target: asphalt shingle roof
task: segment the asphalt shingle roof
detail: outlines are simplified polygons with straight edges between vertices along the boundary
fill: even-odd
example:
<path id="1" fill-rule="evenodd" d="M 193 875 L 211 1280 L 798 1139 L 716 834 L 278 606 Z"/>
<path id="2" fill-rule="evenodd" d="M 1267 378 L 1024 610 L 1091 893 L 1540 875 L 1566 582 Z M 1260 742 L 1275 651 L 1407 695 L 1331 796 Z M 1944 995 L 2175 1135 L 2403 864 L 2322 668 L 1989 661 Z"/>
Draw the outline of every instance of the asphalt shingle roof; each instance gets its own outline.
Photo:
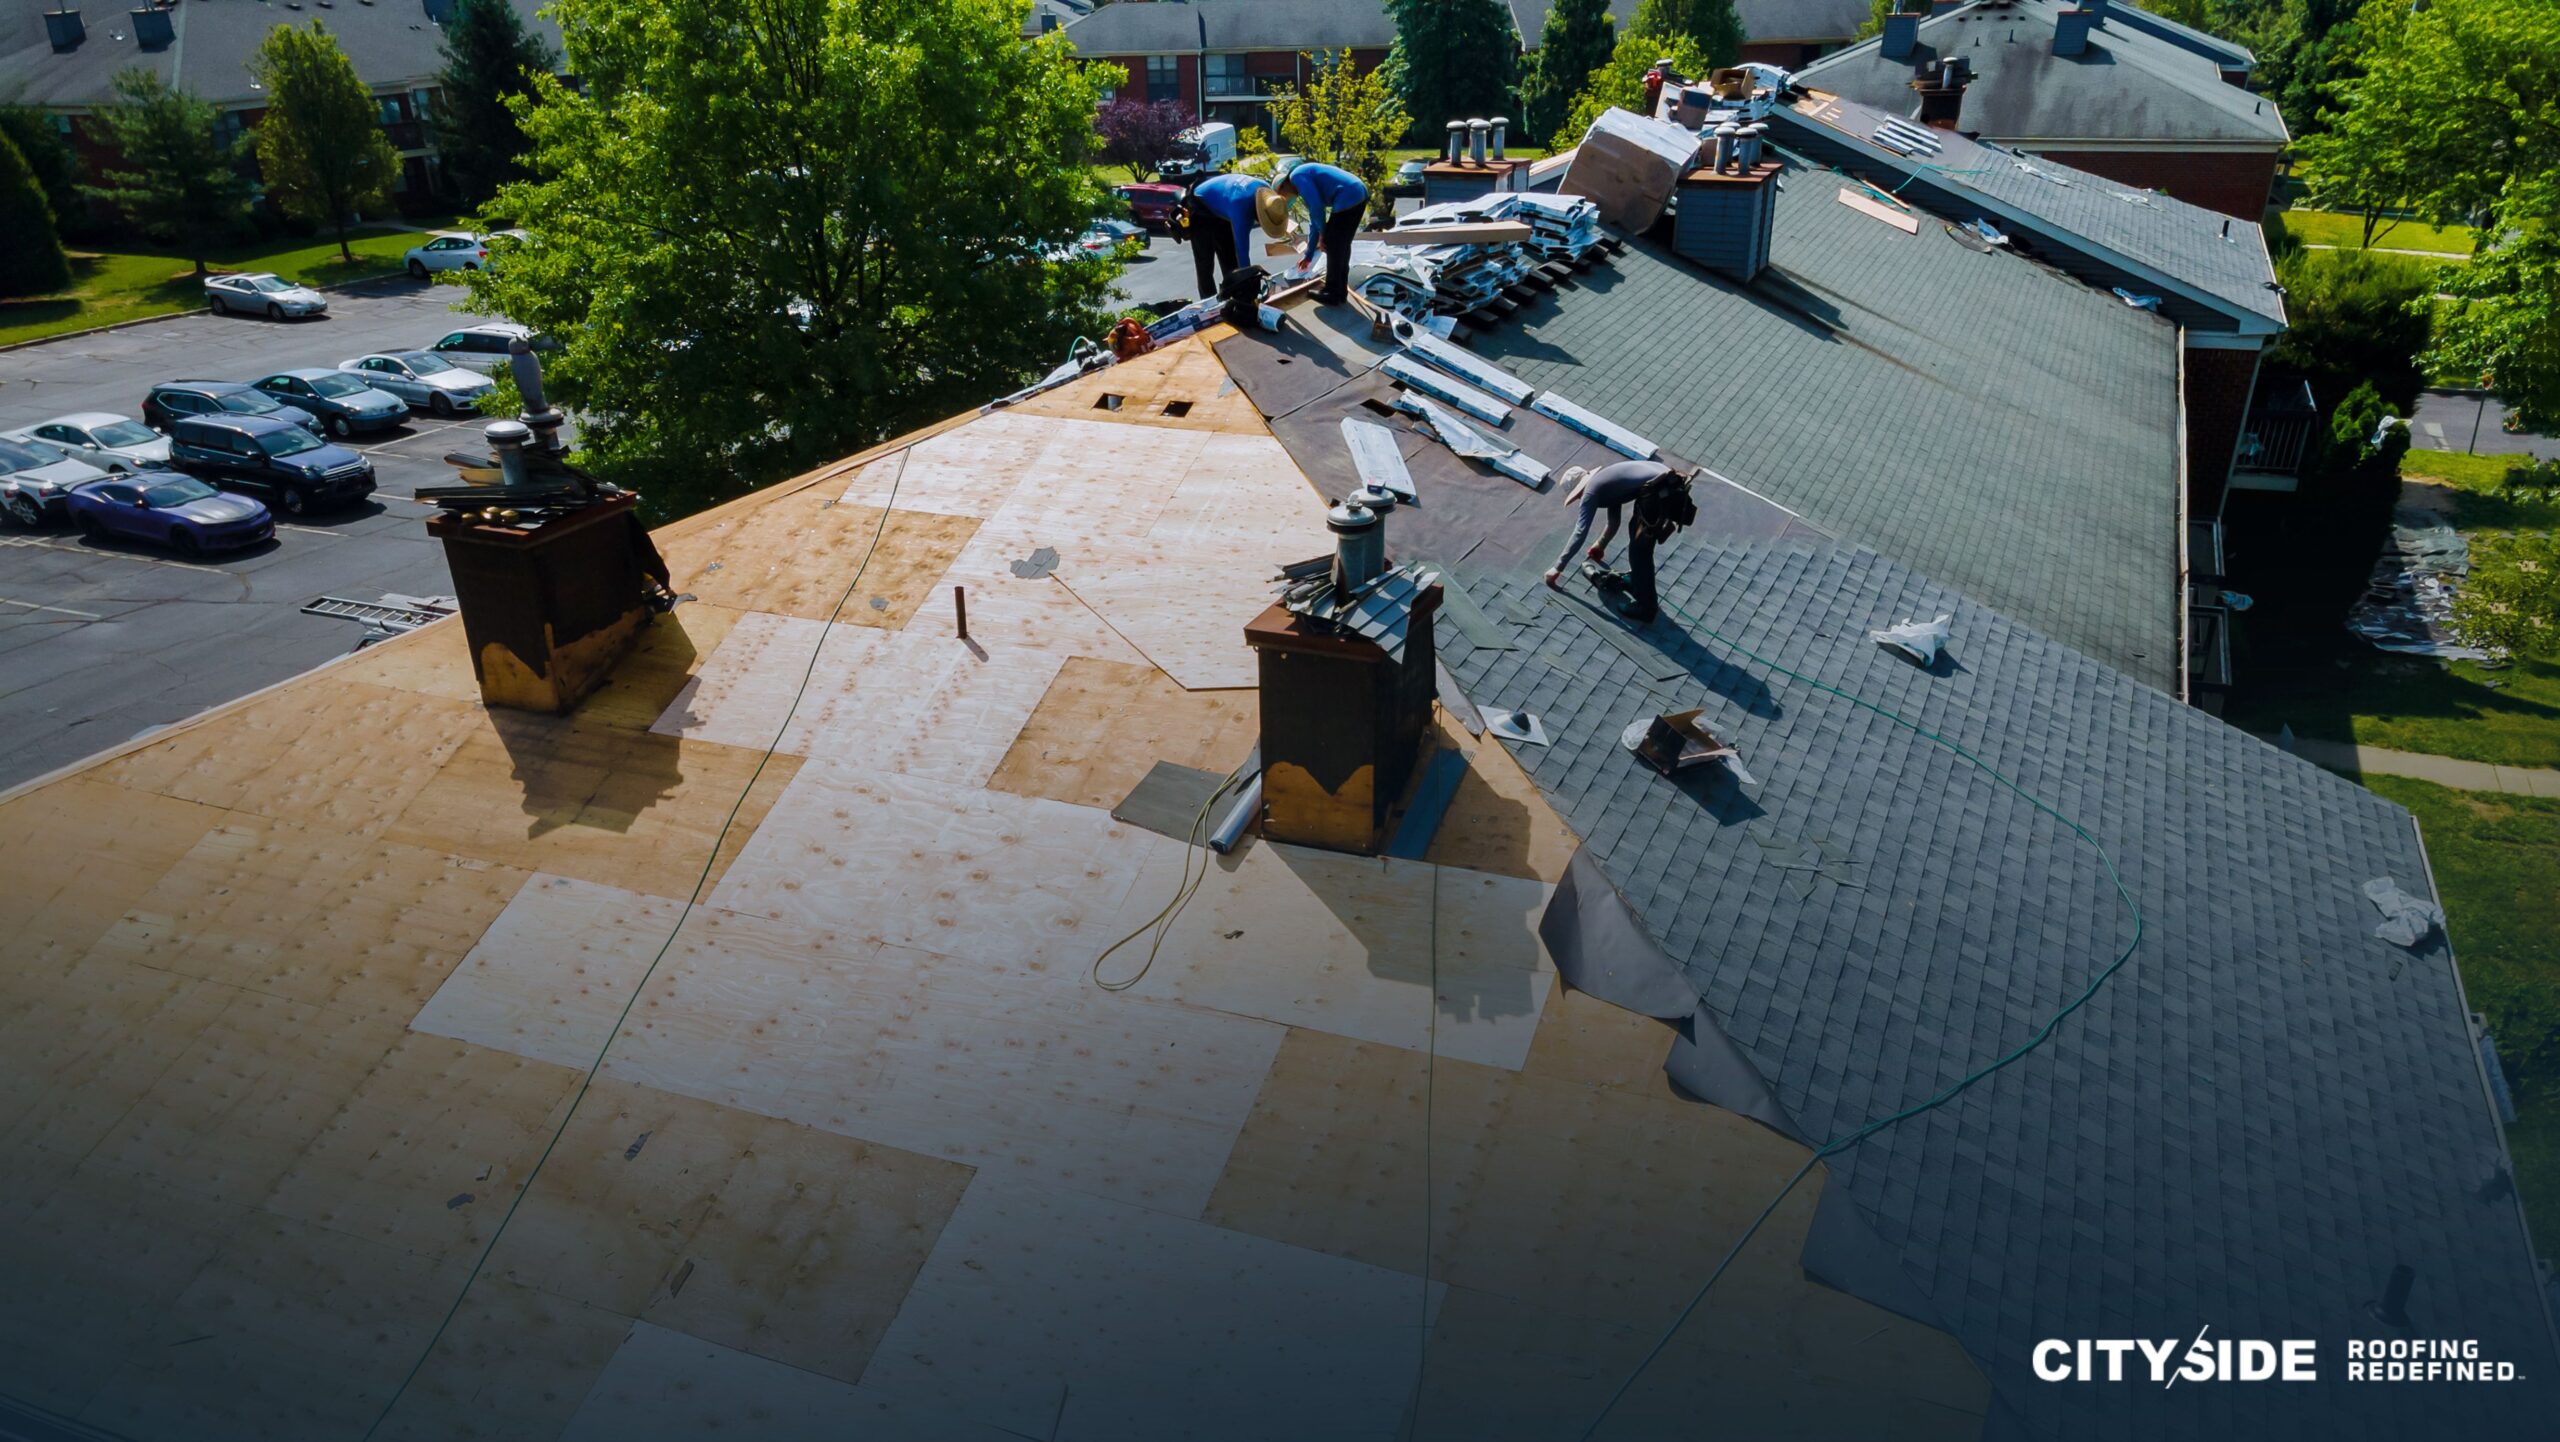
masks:
<path id="1" fill-rule="evenodd" d="M 2127 944 L 2133 927 L 2096 854 L 2065 827 L 1951 752 L 1868 710 L 1790 678 L 1750 652 L 1884 705 L 1964 747 L 2086 827 L 2114 858 L 2144 917 L 2129 964 L 2044 1046 L 1994 1078 L 1832 1160 L 1825 1207 L 1844 1197 L 1882 1245 L 1863 1280 L 1816 1273 L 1891 1307 L 1920 1303 L 1981 1362 L 1999 1394 L 1989 1435 L 2085 1438 L 2527 1435 L 2560 1406 L 2560 1372 L 2452 965 L 2440 941 L 2413 955 L 2378 939 L 2363 883 L 2385 875 L 2422 894 L 2430 885 L 2412 820 L 2393 804 L 2222 724 L 1898 563 L 1778 519 L 1756 527 L 1730 518 L 1677 536 L 1661 553 L 1666 622 L 1640 638 L 1519 564 L 1454 568 L 1479 623 L 1442 628 L 1441 656 L 1477 704 L 1539 714 L 1554 744 L 1512 748 L 1663 952 L 1678 966 L 1804 1140 L 1818 1142 L 1920 1100 L 2026 1039 Z M 2319 1384 L 2048 1385 L 2029 1372 L 2033 1344 L 2046 1337 L 2193 1338 L 2202 1327 L 2218 1338 L 2316 1338 Z M 2385 1332 L 2365 1308 L 2400 1263 L 2417 1269 L 2410 1335 L 2471 1337 L 2529 1380 L 2505 1385 L 2377 1386 L 2344 1382 L 2345 1340 Z M 1712 767 L 1663 779 L 1619 746 L 1628 722 L 1696 705 L 1759 781 L 1741 788 Z M 1868 640 L 1869 629 L 1949 613 L 1952 662 L 1925 671 Z"/>
<path id="2" fill-rule="evenodd" d="M 1891 113 L 1846 97 L 1816 93 L 1772 111 L 1772 139 L 1782 145 L 1820 149 L 1814 158 L 1837 162 L 1908 199 L 1938 203 L 1956 218 L 2028 216 L 2053 240 L 2126 262 L 2134 269 L 2188 287 L 2199 301 L 2238 321 L 2252 317 L 2282 327 L 2286 316 L 2260 226 L 2040 157 L 2030 157 L 1949 132 L 1932 132 L 1942 149 L 1925 157 L 1899 154 L 1872 139 Z"/>
<path id="3" fill-rule="evenodd" d="M 2178 339 L 2175 327 L 2029 260 L 1967 249 L 1928 219 L 1911 235 L 1838 203 L 1842 177 L 1790 167 L 1777 203 L 1770 270 L 1742 288 L 1639 240 L 1613 262 L 1477 338 L 1476 349 L 1530 383 L 1562 394 L 1847 536 L 1877 547 L 2166 691 L 2177 685 Z"/>
<path id="4" fill-rule="evenodd" d="M 1068 36 L 1083 54 L 1124 54 L 1205 51 L 1313 51 L 1327 49 L 1383 49 L 1394 41 L 1394 26 L 1381 0 L 1153 0 L 1149 3 L 1108 5 L 1068 27 Z"/>
<path id="5" fill-rule="evenodd" d="M 2222 80 L 2216 62 L 2182 45 L 2117 19 L 2093 29 L 2085 54 L 2070 58 L 2053 54 L 2054 19 L 2064 7 L 2053 0 L 1981 0 L 1921 21 L 1918 44 L 1909 59 L 1888 59 L 1874 38 L 1825 57 L 1795 73 L 1803 83 L 1908 117 L 1917 114 L 1917 97 L 1908 86 L 1915 69 L 1943 57 L 1964 56 L 1975 75 L 1964 95 L 1960 124 L 1968 132 L 2020 143 L 2051 144 L 2063 141 L 2236 142 L 2279 147 L 2290 138 L 2273 102 Z"/>

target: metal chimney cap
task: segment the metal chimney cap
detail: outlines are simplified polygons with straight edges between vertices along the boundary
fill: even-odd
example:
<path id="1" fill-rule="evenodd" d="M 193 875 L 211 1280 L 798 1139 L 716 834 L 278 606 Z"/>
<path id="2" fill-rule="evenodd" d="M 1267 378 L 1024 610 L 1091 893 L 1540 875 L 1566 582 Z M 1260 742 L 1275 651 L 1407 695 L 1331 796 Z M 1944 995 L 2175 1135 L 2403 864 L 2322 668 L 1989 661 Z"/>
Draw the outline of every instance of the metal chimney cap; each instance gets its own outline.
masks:
<path id="1" fill-rule="evenodd" d="M 1353 499 L 1346 499 L 1328 510 L 1326 521 L 1328 528 L 1338 534 L 1356 534 L 1376 527 L 1380 522 L 1379 513 Z"/>
<path id="2" fill-rule="evenodd" d="M 519 421 L 511 420 L 497 420 L 486 425 L 483 430 L 484 439 L 494 447 L 519 447 L 528 443 L 533 435 L 531 427 Z"/>

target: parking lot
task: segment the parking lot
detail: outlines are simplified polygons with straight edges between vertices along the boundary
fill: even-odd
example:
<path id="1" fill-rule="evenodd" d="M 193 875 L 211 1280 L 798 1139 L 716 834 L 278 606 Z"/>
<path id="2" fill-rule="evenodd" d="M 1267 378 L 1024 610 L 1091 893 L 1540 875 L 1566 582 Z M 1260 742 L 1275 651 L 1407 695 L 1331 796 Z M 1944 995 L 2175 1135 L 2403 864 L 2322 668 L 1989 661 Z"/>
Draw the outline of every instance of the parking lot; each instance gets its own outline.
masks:
<path id="1" fill-rule="evenodd" d="M 275 540 L 247 551 L 192 561 L 131 543 L 89 543 L 68 527 L 0 531 L 0 788 L 17 783 L 349 652 L 365 632 L 358 622 L 301 612 L 322 595 L 374 600 L 386 594 L 439 595 L 451 590 L 441 553 L 422 530 L 431 508 L 408 498 L 417 486 L 451 483 L 444 452 L 478 449 L 475 417 L 443 422 L 420 418 L 357 445 L 376 464 L 378 491 L 364 503 L 279 524 Z M 460 292 L 403 279 L 334 294 L 327 317 L 285 322 L 192 315 L 0 353 L 0 431 L 70 412 L 98 409 L 133 416 L 150 384 L 180 378 L 251 380 L 285 367 L 326 366 L 369 351 L 429 344 L 461 321 L 449 308 Z"/>

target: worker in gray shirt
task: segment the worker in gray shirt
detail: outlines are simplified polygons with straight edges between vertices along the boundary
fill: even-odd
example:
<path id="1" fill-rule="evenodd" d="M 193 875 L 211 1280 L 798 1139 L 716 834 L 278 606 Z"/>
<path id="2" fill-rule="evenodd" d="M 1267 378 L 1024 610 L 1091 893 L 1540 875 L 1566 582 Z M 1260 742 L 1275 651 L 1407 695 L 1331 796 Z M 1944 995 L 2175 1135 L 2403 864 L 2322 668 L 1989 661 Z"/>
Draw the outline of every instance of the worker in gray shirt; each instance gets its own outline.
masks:
<path id="1" fill-rule="evenodd" d="M 1589 535 L 1596 512 L 1606 511 L 1605 530 L 1585 554 L 1594 567 L 1604 566 L 1607 549 L 1620 528 L 1622 507 L 1634 506 L 1635 522 L 1630 529 L 1630 571 L 1624 582 L 1594 576 L 1595 584 L 1625 594 L 1624 615 L 1638 625 L 1649 624 L 1659 612 L 1652 555 L 1656 543 L 1695 520 L 1696 511 L 1689 493 L 1689 478 L 1657 460 L 1625 460 L 1593 471 L 1569 466 L 1561 477 L 1569 484 L 1564 501 L 1578 506 L 1576 527 L 1555 566 L 1545 573 L 1546 583 L 1554 589 Z"/>

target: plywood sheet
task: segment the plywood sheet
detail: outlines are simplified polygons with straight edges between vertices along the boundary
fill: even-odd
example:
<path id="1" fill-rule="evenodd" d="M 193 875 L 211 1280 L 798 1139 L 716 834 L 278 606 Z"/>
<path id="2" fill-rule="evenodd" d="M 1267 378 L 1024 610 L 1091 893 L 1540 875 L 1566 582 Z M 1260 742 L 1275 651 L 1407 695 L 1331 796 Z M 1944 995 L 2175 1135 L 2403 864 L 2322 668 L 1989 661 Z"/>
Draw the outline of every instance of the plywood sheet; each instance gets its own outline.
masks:
<path id="1" fill-rule="evenodd" d="M 1440 864 L 1540 880 L 1552 885 L 1559 881 L 1580 842 L 1504 745 L 1490 737 L 1472 737 L 1442 714 L 1435 717 L 1439 744 L 1460 750 L 1468 764 L 1424 859 Z"/>
<path id="2" fill-rule="evenodd" d="M 1066 659 L 987 783 L 994 789 L 1106 810 L 1127 794 L 1158 760 L 1226 774 L 1242 763 L 1259 735 L 1257 690 L 1186 690 L 1154 667 L 1074 657 Z"/>
<path id="3" fill-rule="evenodd" d="M 1553 969 L 1533 933 L 1550 889 L 1543 883 L 1387 858 L 1364 858 L 1263 841 L 1217 861 L 1173 925 L 1137 993 L 1516 1070 L 1526 1060 Z M 1134 887 L 1114 934 L 1136 927 L 1174 895 L 1180 847 L 1171 847 L 1167 865 Z M 1142 952 L 1114 957 L 1113 976 L 1132 973 Z"/>
<path id="4" fill-rule="evenodd" d="M 949 1413 L 884 1400 L 835 1380 L 647 1322 L 636 1324 L 560 1437 L 561 1442 L 696 1442 L 700 1439 L 846 1439 L 850 1442 L 1019 1442 L 1019 1437 Z"/>
<path id="5" fill-rule="evenodd" d="M 7 936 L 8 965 L 0 974 L 0 988 L 59 977 L 208 830 L 224 818 L 219 808 L 107 784 L 83 776 L 65 779 L 0 806 L 0 875 L 10 879 L 0 890 L 0 936 Z"/>
<path id="6" fill-rule="evenodd" d="M 564 877 L 533 874 L 409 1024 L 415 1030 L 471 1042 L 584 1072 L 594 1064 L 649 965 L 675 932 L 683 902 Z"/>
<path id="7" fill-rule="evenodd" d="M 1106 812 L 998 792 L 961 788 L 839 762 L 813 760 L 805 764 L 712 899 L 717 906 L 808 931 L 925 950 L 980 963 L 1075 974 L 1117 934 L 1104 930 L 1158 837 L 1113 821 Z"/>
<path id="8" fill-rule="evenodd" d="M 346 1101 L 263 1202 L 267 1211 L 419 1256 L 467 1259 L 484 1247 L 513 1193 L 523 1185 L 581 1078 L 575 1071 L 448 1039 L 412 1033 L 403 1038 Z"/>
<path id="9" fill-rule="evenodd" d="M 1663 1071 L 1663 1062 L 1679 1033 L 1674 1025 L 1633 1012 L 1557 983 L 1541 1016 L 1538 1029 L 1523 1070 L 1531 1075 L 1666 1100 L 1682 1099 Z"/>
<path id="10" fill-rule="evenodd" d="M 966 960 L 872 941 L 853 933 L 699 910 L 608 1055 L 608 1076 L 1018 1177 L 1039 1178 L 1192 1216 L 1206 1199 L 1281 1038 L 1280 1027 L 1105 993 L 1083 979 L 1081 964 L 1047 974 L 1008 954 Z"/>
<path id="11" fill-rule="evenodd" d="M 1112 572 L 1061 575 L 1070 590 L 1151 662 L 1189 690 L 1249 687 L 1259 683 L 1258 660 L 1243 638 L 1243 627 L 1272 604 L 1278 565 L 1231 561 L 1148 564 Z"/>
<path id="12" fill-rule="evenodd" d="M 1003 503 L 1061 431 L 1048 422 L 1005 410 L 969 420 L 966 424 L 869 463 L 853 475 L 839 497 L 842 505 L 985 519 Z"/>
<path id="13" fill-rule="evenodd" d="M 1415 1277 L 1073 1192 L 1034 1188 L 983 1175 L 971 1186 L 866 1374 L 863 1392 L 930 1405 L 1023 1435 L 1063 1440 L 1201 1436 L 1225 1439 L 1392 1438 L 1410 1393 L 1418 1328 L 1429 1310 L 1430 1292 Z"/>
<path id="14" fill-rule="evenodd" d="M 81 1419 L 126 1436 L 248 1441 L 282 1437 L 358 1436 L 364 1432 L 426 1346 L 440 1317 L 462 1285 L 468 1263 L 425 1256 L 306 1222 L 258 1213 L 242 1224 L 172 1305 L 154 1336 L 162 1344 L 135 1352 Z"/>
<path id="15" fill-rule="evenodd" d="M 1171 493 L 1146 535 L 1149 543 L 1165 556 L 1243 553 L 1274 565 L 1330 553 L 1334 543 L 1323 522 L 1327 503 L 1305 479 L 1280 442 L 1266 435 L 1216 437 L 1203 446 L 1198 460 Z"/>
<path id="16" fill-rule="evenodd" d="M 374 1437 L 389 1442 L 545 1442 L 560 1435 L 631 1330 L 631 1319 L 485 1274 L 471 1284 L 449 1326 Z"/>
<path id="17" fill-rule="evenodd" d="M 667 543 L 665 550 L 675 589 L 716 606 L 891 628 L 901 625 L 923 594 L 975 530 L 974 518 L 901 508 L 884 520 L 880 507 L 839 503 L 819 488 L 777 498 Z"/>
<path id="18" fill-rule="evenodd" d="M 580 704 L 577 714 L 582 723 L 645 727 L 665 706 L 686 675 L 715 649 L 740 612 L 694 601 L 654 618 L 639 634 L 632 651 L 618 662 L 605 685 Z M 465 634 L 458 621 L 432 625 L 369 648 L 333 668 L 333 677 L 478 705 L 480 695 Z"/>
<path id="19" fill-rule="evenodd" d="M 0 1157 L 37 1147 L 84 1155 L 105 1136 L 235 997 L 234 988 L 95 954 L 56 981 L 26 994 L 0 1017 Z"/>
<path id="20" fill-rule="evenodd" d="M 98 942 L 99 955 L 353 1013 L 385 1014 L 404 1020 L 436 989 L 514 894 L 524 875 L 510 868 L 389 841 L 364 839 L 252 816 L 240 816 L 207 834 Z"/>
<path id="21" fill-rule="evenodd" d="M 1143 427 L 1200 430 L 1244 434 L 1265 433 L 1258 411 L 1229 378 L 1203 336 L 1194 336 L 1063 385 L 1012 407 L 1016 413 L 1119 422 Z M 1167 414 L 1168 405 L 1187 402 L 1187 414 Z M 1105 396 L 1119 396 L 1116 410 L 1106 407 Z"/>

